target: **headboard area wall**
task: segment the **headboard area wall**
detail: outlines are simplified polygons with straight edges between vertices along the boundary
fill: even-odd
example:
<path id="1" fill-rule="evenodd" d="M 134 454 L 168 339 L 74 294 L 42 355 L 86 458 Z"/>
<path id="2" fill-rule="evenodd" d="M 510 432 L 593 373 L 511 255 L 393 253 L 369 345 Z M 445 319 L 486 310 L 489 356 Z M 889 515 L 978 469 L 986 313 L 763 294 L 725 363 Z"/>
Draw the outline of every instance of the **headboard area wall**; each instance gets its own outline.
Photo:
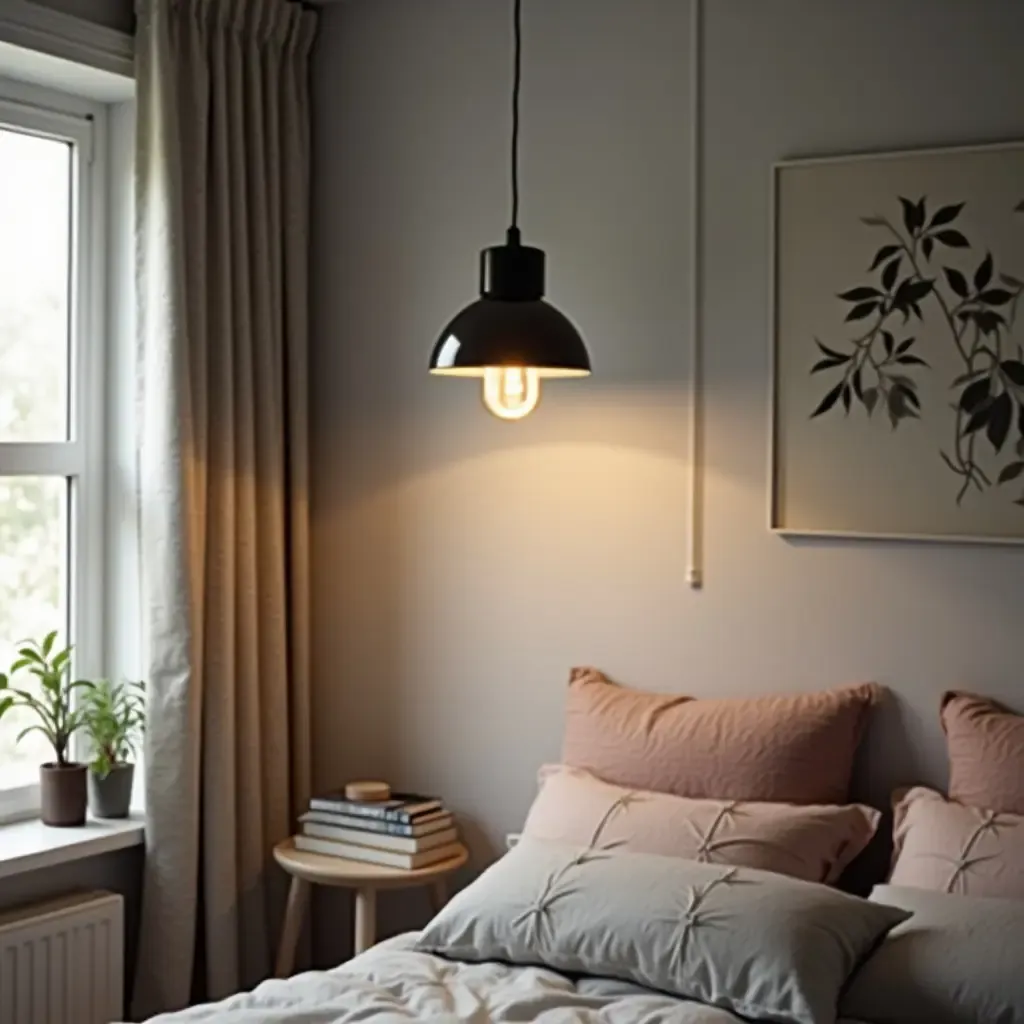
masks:
<path id="1" fill-rule="evenodd" d="M 499 241 L 505 225 L 509 6 L 501 0 L 351 0 L 325 10 L 316 58 L 313 453 L 316 784 L 369 774 L 442 794 L 460 813 L 473 846 L 494 849 L 523 821 L 539 765 L 558 756 L 569 666 L 594 665 L 637 687 L 717 696 L 814 689 L 873 679 L 892 691 L 872 722 L 857 773 L 859 793 L 881 805 L 893 786 L 918 781 L 944 787 L 946 768 L 937 708 L 944 689 L 974 688 L 1024 712 L 1024 547 L 786 539 L 768 532 L 770 169 L 790 158 L 1024 139 L 1024 84 L 1019 73 L 1024 5 L 1001 2 L 718 0 L 705 4 L 702 49 L 703 175 L 700 316 L 705 349 L 705 587 L 686 586 L 690 321 L 690 9 L 686 0 L 539 0 L 525 4 L 522 182 L 528 240 L 548 250 L 551 298 L 578 321 L 596 370 L 590 381 L 547 392 L 536 414 L 514 425 L 487 417 L 474 390 L 426 374 L 430 345 L 449 313 L 472 298 L 476 251 Z"/>

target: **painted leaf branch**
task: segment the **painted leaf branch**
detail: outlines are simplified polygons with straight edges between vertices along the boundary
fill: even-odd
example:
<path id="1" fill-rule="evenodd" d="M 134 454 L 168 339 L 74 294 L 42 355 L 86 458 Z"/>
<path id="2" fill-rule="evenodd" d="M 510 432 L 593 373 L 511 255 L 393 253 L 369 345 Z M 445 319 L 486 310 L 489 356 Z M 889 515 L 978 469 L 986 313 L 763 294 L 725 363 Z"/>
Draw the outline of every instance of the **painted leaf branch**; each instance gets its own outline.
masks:
<path id="1" fill-rule="evenodd" d="M 972 487 L 979 493 L 994 485 L 979 463 L 978 440 L 984 437 L 996 457 L 1010 457 L 999 469 L 997 484 L 1007 484 L 1024 476 L 1024 351 L 1010 342 L 1024 281 L 998 270 L 991 251 L 976 259 L 971 241 L 957 224 L 966 204 L 958 202 L 929 209 L 927 196 L 914 200 L 899 196 L 899 222 L 881 214 L 861 218 L 864 225 L 885 232 L 886 241 L 876 250 L 867 267 L 868 280 L 837 294 L 847 306 L 844 323 L 868 326 L 851 339 L 827 345 L 815 337 L 819 357 L 810 370 L 810 374 L 838 373 L 811 414 L 812 420 L 841 406 L 848 417 L 856 404 L 863 407 L 869 419 L 880 408 L 895 431 L 903 421 L 921 418 L 920 374 L 932 368 L 917 347 L 923 329 L 937 323 L 955 351 L 962 372 L 950 383 L 954 432 L 952 445 L 938 453 L 944 464 L 959 478 L 958 505 Z M 1024 199 L 1015 210 L 1024 213 Z M 1024 507 L 1024 494 L 1015 501 Z"/>

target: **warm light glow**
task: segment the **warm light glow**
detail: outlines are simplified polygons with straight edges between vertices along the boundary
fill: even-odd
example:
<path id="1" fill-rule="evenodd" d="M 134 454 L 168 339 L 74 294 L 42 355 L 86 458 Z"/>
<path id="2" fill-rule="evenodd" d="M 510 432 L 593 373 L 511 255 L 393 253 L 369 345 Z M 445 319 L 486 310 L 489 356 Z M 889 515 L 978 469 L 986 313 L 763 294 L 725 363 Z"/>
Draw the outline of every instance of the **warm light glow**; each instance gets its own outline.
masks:
<path id="1" fill-rule="evenodd" d="M 532 367 L 508 366 L 506 367 L 488 367 L 484 368 L 483 391 L 483 400 L 486 407 L 493 415 L 506 420 L 517 420 L 523 418 L 535 409 L 540 399 L 540 376 L 537 369 Z"/>

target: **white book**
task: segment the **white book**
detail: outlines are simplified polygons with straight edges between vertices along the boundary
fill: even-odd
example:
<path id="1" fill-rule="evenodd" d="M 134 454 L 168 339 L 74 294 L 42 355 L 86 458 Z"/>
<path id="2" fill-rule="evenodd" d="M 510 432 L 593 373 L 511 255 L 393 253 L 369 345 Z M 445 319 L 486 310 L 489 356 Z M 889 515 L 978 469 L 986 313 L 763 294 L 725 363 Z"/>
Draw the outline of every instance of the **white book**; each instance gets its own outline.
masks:
<path id="1" fill-rule="evenodd" d="M 308 836 L 336 841 L 376 849 L 412 854 L 453 843 L 457 838 L 457 830 L 452 828 L 418 837 L 408 837 L 306 821 L 303 825 L 303 833 Z"/>
<path id="2" fill-rule="evenodd" d="M 413 854 L 377 849 L 333 841 L 305 835 L 296 835 L 294 839 L 294 845 L 297 850 L 406 870 L 413 870 L 441 862 L 457 855 L 462 848 L 460 843 L 452 843 L 429 850 Z"/>

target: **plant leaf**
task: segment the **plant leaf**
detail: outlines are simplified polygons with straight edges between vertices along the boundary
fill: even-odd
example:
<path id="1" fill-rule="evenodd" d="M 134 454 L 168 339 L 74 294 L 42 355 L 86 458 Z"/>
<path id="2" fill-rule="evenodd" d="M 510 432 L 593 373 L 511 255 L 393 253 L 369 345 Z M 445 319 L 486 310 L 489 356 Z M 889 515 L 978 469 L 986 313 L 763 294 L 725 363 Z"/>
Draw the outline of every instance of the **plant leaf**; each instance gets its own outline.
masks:
<path id="1" fill-rule="evenodd" d="M 917 221 L 916 204 L 901 195 L 899 201 L 901 205 L 903 213 L 903 224 L 909 235 L 914 235 L 915 231 L 918 226 Z"/>
<path id="2" fill-rule="evenodd" d="M 995 306 L 1004 305 L 1010 302 L 1014 297 L 1012 293 L 1006 290 L 997 288 L 993 289 L 988 289 L 980 293 L 977 297 L 977 301 L 989 305 Z"/>
<path id="3" fill-rule="evenodd" d="M 841 365 L 848 361 L 846 358 L 841 359 L 829 358 L 825 358 L 816 362 L 810 371 L 812 374 Z"/>
<path id="4" fill-rule="evenodd" d="M 815 342 L 818 347 L 826 356 L 840 360 L 846 361 L 849 357 L 823 344 L 819 339 L 815 338 Z"/>
<path id="5" fill-rule="evenodd" d="M 897 359 L 897 363 L 904 365 L 919 365 L 929 367 L 929 364 L 923 359 L 915 355 L 903 355 Z"/>
<path id="6" fill-rule="evenodd" d="M 898 257 L 887 264 L 882 273 L 881 280 L 883 286 L 887 292 L 890 292 L 895 284 L 902 261 L 900 257 Z"/>
<path id="7" fill-rule="evenodd" d="M 900 251 L 900 245 L 890 244 L 880 247 L 877 251 L 873 260 L 868 269 L 869 271 L 873 271 L 884 262 L 888 260 Z"/>
<path id="8" fill-rule="evenodd" d="M 990 251 L 983 259 L 976 270 L 974 276 L 974 282 L 975 290 L 979 292 L 985 289 L 991 280 L 993 272 L 993 259 Z"/>
<path id="9" fill-rule="evenodd" d="M 875 300 L 868 302 L 862 302 L 856 305 L 850 310 L 845 318 L 846 322 L 861 320 L 867 317 L 878 308 L 878 304 Z"/>
<path id="10" fill-rule="evenodd" d="M 930 294 L 934 286 L 934 279 L 923 279 L 915 281 L 905 282 L 906 301 L 912 304 L 915 304 Z"/>
<path id="11" fill-rule="evenodd" d="M 939 208 L 930 220 L 929 228 L 933 228 L 950 223 L 956 218 L 965 206 L 964 202 L 944 206 Z"/>
<path id="12" fill-rule="evenodd" d="M 977 431 L 986 425 L 988 421 L 992 407 L 991 403 L 986 402 L 974 410 L 971 414 L 969 419 L 962 432 L 965 437 Z"/>
<path id="13" fill-rule="evenodd" d="M 882 227 L 886 226 L 886 219 L 878 215 L 873 216 L 869 216 L 861 217 L 860 219 L 863 224 L 874 227 Z"/>
<path id="14" fill-rule="evenodd" d="M 896 349 L 896 355 L 902 355 L 910 349 L 916 340 L 914 337 L 908 337 L 902 341 Z"/>
<path id="15" fill-rule="evenodd" d="M 845 385 L 841 382 L 828 392 L 811 415 L 812 419 L 830 410 L 836 403 Z"/>
<path id="16" fill-rule="evenodd" d="M 935 239 L 948 247 L 955 248 L 968 248 L 970 244 L 967 238 L 959 231 L 955 229 L 945 229 L 933 234 Z"/>
<path id="17" fill-rule="evenodd" d="M 934 250 L 934 243 L 933 239 L 929 237 L 925 237 L 922 243 L 922 252 L 926 260 L 930 261 Z"/>
<path id="18" fill-rule="evenodd" d="M 1000 365 L 1000 369 L 1013 384 L 1024 388 L 1024 363 L 1016 360 L 1004 360 Z"/>
<path id="19" fill-rule="evenodd" d="M 1009 464 L 1003 468 L 999 475 L 998 480 L 999 484 L 1010 482 L 1018 478 L 1024 471 L 1024 461 L 1017 461 Z"/>
<path id="20" fill-rule="evenodd" d="M 848 415 L 851 407 L 851 390 L 849 384 L 845 384 L 842 389 L 841 396 L 846 414 Z"/>
<path id="21" fill-rule="evenodd" d="M 984 310 L 976 313 L 973 318 L 982 332 L 987 335 L 998 333 L 1000 327 L 1006 324 L 1005 318 L 999 314 L 991 310 Z"/>
<path id="22" fill-rule="evenodd" d="M 965 388 L 960 397 L 959 408 L 963 411 L 968 413 L 972 412 L 989 399 L 991 391 L 991 379 L 987 376 L 982 379 L 976 381 Z"/>
<path id="23" fill-rule="evenodd" d="M 944 267 L 943 270 L 947 280 L 952 290 L 961 298 L 967 298 L 969 294 L 969 289 L 965 276 L 958 270 L 951 267 Z"/>
<path id="24" fill-rule="evenodd" d="M 986 429 L 987 436 L 997 454 L 1000 452 L 1007 438 L 1012 420 L 1013 403 L 1009 394 L 1004 392 L 993 401 Z"/>
<path id="25" fill-rule="evenodd" d="M 869 417 L 872 415 L 877 403 L 879 395 L 877 387 L 871 387 L 864 390 L 862 399 L 868 413 Z"/>
<path id="26" fill-rule="evenodd" d="M 1024 200 L 1021 200 L 1014 209 L 1016 213 L 1017 212 L 1024 212 Z"/>
<path id="27" fill-rule="evenodd" d="M 883 331 L 882 333 L 885 352 L 887 359 L 892 357 L 894 349 L 895 341 L 894 337 L 891 332 Z"/>
<path id="28" fill-rule="evenodd" d="M 922 196 L 915 205 L 914 214 L 914 219 L 917 229 L 923 228 L 927 217 L 926 202 L 926 196 Z"/>
<path id="29" fill-rule="evenodd" d="M 900 390 L 904 392 L 906 403 L 911 407 L 918 410 L 920 409 L 920 401 L 915 390 L 909 383 L 901 383 L 899 386 Z"/>
<path id="30" fill-rule="evenodd" d="M 852 385 L 854 394 L 860 401 L 864 402 L 864 394 L 862 384 L 862 368 L 858 367 L 852 377 Z"/>
<path id="31" fill-rule="evenodd" d="M 881 297 L 881 293 L 876 288 L 868 286 L 859 286 L 838 294 L 838 297 L 846 301 L 853 302 L 861 302 L 865 300 Z"/>

